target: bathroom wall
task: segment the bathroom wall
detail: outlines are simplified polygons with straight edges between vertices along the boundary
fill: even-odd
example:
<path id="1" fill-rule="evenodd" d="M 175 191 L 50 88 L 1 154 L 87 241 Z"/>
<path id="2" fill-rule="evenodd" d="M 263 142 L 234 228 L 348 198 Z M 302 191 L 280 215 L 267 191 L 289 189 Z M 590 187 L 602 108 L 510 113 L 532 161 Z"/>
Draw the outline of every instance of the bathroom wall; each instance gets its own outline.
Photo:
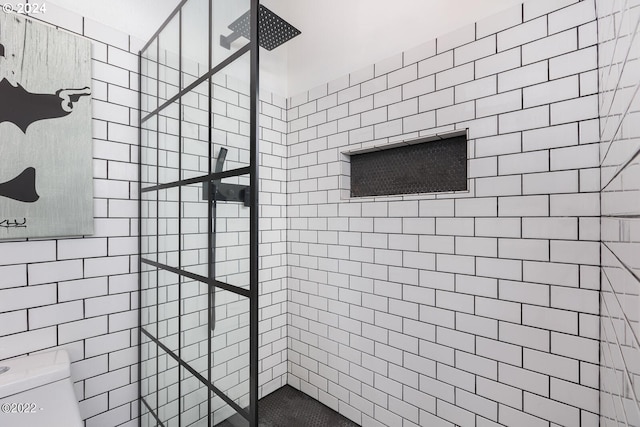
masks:
<path id="1" fill-rule="evenodd" d="M 640 329 L 638 324 L 640 320 L 638 259 L 639 225 L 640 206 L 638 202 L 640 131 L 638 124 L 640 101 L 638 97 L 640 57 L 638 46 L 638 29 L 640 6 L 637 2 L 626 2 L 611 0 L 597 0 L 599 35 L 600 132 L 601 136 L 600 161 L 602 166 L 601 187 L 602 191 L 601 208 L 602 215 L 601 280 L 602 289 L 601 300 L 601 426 L 621 425 L 640 426 L 640 389 L 638 383 L 640 352 Z"/>
<path id="2" fill-rule="evenodd" d="M 141 46 L 139 41 L 105 27 L 99 23 L 48 4 L 47 14 L 34 17 L 92 39 L 92 90 L 95 235 L 82 238 L 74 238 L 0 242 L 0 360 L 54 348 L 67 348 L 72 360 L 72 377 L 82 416 L 88 426 L 121 425 L 136 426 L 137 403 L 137 292 L 137 185 L 137 133 L 137 51 Z"/>
<path id="3" fill-rule="evenodd" d="M 530 1 L 529 2 L 289 98 L 288 172 L 289 260 L 289 383 L 364 426 L 494 426 L 598 426 L 600 203 L 597 36 L 594 0 Z M 468 128 L 469 192 L 349 199 L 342 152 L 401 141 Z"/>

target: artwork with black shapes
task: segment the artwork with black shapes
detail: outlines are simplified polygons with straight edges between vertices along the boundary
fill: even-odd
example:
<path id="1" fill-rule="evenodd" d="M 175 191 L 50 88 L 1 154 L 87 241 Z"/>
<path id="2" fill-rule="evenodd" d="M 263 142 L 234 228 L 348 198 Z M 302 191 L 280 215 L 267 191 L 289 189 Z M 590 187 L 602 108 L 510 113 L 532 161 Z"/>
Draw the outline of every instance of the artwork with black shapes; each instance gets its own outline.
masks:
<path id="1" fill-rule="evenodd" d="M 19 15 L 0 12 L 0 239 L 11 239 L 29 237 L 50 237 L 87 235 L 93 233 L 93 182 L 90 89 L 91 77 L 91 45 L 89 41 Z"/>
<path id="2" fill-rule="evenodd" d="M 73 110 L 74 103 L 78 101 L 80 97 L 90 95 L 90 89 L 87 87 L 80 89 L 63 89 L 57 90 L 55 94 L 39 94 L 31 93 L 24 89 L 19 83 L 14 87 L 7 79 L 3 79 L 0 83 L 0 123 L 5 122 L 10 122 L 16 125 L 26 134 L 28 126 L 33 123 L 40 120 L 60 118 L 69 115 Z"/>
<path id="3" fill-rule="evenodd" d="M 36 189 L 36 170 L 32 167 L 28 167 L 18 176 L 4 183 L 0 183 L 0 196 L 27 203 L 31 203 L 36 202 L 39 198 Z"/>

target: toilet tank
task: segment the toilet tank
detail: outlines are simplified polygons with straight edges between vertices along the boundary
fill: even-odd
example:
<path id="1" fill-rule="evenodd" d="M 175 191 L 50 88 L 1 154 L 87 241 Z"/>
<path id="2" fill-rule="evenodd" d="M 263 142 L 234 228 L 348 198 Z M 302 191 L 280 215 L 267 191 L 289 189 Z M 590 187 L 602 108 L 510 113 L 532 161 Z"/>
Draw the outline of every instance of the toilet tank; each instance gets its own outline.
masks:
<path id="1" fill-rule="evenodd" d="M 52 351 L 4 361 L 0 361 L 0 426 L 23 427 L 41 426 L 56 427 L 79 427 L 83 426 L 70 377 L 70 361 L 67 352 L 63 350 Z"/>

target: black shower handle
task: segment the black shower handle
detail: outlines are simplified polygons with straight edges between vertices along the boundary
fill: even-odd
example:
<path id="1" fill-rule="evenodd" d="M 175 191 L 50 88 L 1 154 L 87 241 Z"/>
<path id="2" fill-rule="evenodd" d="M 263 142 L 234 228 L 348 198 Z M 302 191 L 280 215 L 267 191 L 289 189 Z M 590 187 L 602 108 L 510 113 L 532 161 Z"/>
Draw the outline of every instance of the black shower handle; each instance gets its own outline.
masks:
<path id="1" fill-rule="evenodd" d="M 213 286 L 210 291 L 210 327 L 211 331 L 215 330 L 216 321 L 215 302 L 215 294 L 216 290 Z M 228 150 L 221 146 L 215 166 L 214 171 L 216 173 L 222 172 Z M 210 191 L 212 191 L 213 207 L 214 236 L 213 237 L 215 240 L 215 227 L 216 199 L 217 187 L 220 183 L 220 179 L 212 180 Z M 215 250 L 216 243 L 214 239 L 213 245 Z M 210 261 L 215 264 L 215 258 Z"/>

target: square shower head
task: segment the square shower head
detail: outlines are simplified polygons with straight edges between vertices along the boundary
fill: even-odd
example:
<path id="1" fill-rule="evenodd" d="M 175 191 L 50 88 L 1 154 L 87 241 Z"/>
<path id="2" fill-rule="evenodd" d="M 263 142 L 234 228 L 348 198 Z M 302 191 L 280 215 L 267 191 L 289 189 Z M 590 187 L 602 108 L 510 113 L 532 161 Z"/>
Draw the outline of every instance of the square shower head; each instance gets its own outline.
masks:
<path id="1" fill-rule="evenodd" d="M 270 51 L 300 34 L 301 32 L 283 19 L 261 4 L 259 7 L 259 40 L 260 46 Z M 250 11 L 248 11 L 227 27 L 234 32 L 226 37 L 221 35 L 221 45 L 226 48 L 230 48 L 230 43 L 241 36 L 250 39 Z"/>

